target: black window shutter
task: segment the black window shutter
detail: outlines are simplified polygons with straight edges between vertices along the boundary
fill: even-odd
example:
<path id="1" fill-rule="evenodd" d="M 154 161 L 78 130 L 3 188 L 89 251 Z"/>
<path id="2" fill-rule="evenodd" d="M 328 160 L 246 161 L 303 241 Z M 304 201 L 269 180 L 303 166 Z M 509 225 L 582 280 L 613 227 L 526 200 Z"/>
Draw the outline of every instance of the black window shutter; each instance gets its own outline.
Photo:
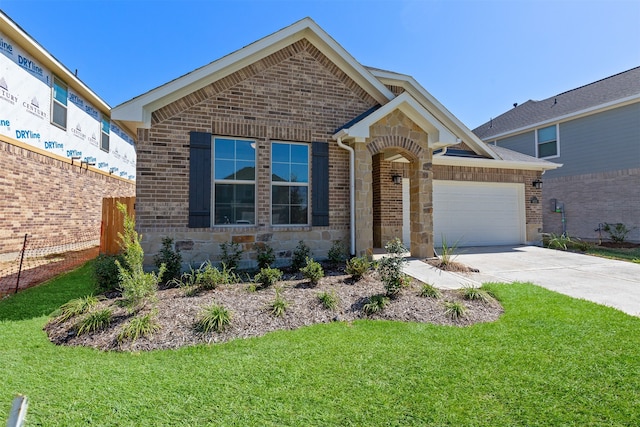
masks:
<path id="1" fill-rule="evenodd" d="M 211 177 L 211 134 L 202 132 L 190 132 L 190 164 L 189 187 L 189 211 L 188 228 L 206 228 L 211 226 L 211 188 L 212 184 Z"/>
<path id="2" fill-rule="evenodd" d="M 329 226 L 329 144 L 326 142 L 312 142 L 312 226 Z"/>

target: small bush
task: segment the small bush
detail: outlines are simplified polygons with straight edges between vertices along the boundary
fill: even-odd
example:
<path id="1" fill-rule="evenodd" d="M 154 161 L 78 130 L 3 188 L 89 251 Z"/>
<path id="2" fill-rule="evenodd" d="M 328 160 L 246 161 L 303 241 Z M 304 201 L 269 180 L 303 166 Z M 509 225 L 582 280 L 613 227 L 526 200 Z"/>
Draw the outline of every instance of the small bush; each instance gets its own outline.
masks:
<path id="1" fill-rule="evenodd" d="M 96 282 L 98 292 L 108 292 L 116 290 L 120 288 L 120 280 L 118 267 L 115 260 L 118 260 L 121 264 L 124 260 L 122 255 L 106 255 L 102 254 L 97 257 L 93 264 L 93 276 Z"/>
<path id="2" fill-rule="evenodd" d="M 293 253 L 292 258 L 292 262 L 291 266 L 294 271 L 299 271 L 306 264 L 306 260 L 311 254 L 310 248 L 301 240 L 300 240 Z"/>
<path id="3" fill-rule="evenodd" d="M 463 298 L 471 301 L 476 300 L 485 303 L 489 302 L 492 299 L 489 293 L 485 290 L 481 288 L 472 286 L 466 286 L 462 288 L 462 292 Z"/>
<path id="4" fill-rule="evenodd" d="M 225 242 L 220 244 L 221 252 L 221 262 L 226 265 L 229 270 L 237 270 L 240 261 L 243 253 L 244 252 L 240 246 L 240 244 L 236 242 Z"/>
<path id="5" fill-rule="evenodd" d="M 320 279 L 324 278 L 324 271 L 320 263 L 316 262 L 311 258 L 306 258 L 306 266 L 300 269 L 302 273 L 304 278 L 308 279 L 313 286 L 316 286 Z"/>
<path id="6" fill-rule="evenodd" d="M 91 295 L 79 298 L 71 300 L 60 307 L 58 316 L 56 318 L 56 322 L 64 322 L 72 318 L 87 312 L 92 308 L 97 305 L 100 299 L 97 297 Z"/>
<path id="7" fill-rule="evenodd" d="M 95 332 L 107 328 L 110 324 L 112 320 L 112 311 L 109 309 L 103 309 L 88 314 L 82 319 L 77 323 L 76 327 L 78 335 L 82 335 L 86 333 Z"/>
<path id="8" fill-rule="evenodd" d="M 335 265 L 345 262 L 347 253 L 345 246 L 343 242 L 339 240 L 335 240 L 332 246 L 328 252 L 328 261 Z"/>
<path id="9" fill-rule="evenodd" d="M 339 298 L 333 290 L 330 292 L 322 292 L 317 295 L 318 299 L 321 303 L 325 309 L 333 311 L 338 307 L 339 302 Z"/>
<path id="10" fill-rule="evenodd" d="M 430 284 L 423 284 L 422 286 L 419 294 L 421 297 L 439 299 L 441 296 L 441 292 L 434 286 Z"/>
<path id="11" fill-rule="evenodd" d="M 254 281 L 261 284 L 261 288 L 266 288 L 276 284 L 280 280 L 282 276 L 282 271 L 276 268 L 264 268 L 254 277 Z"/>
<path id="12" fill-rule="evenodd" d="M 452 302 L 448 301 L 444 303 L 445 309 L 445 314 L 455 320 L 459 319 L 465 316 L 466 311 L 466 307 L 463 303 L 459 302 Z"/>
<path id="13" fill-rule="evenodd" d="M 363 310 L 366 315 L 372 315 L 376 313 L 380 312 L 386 307 L 389 302 L 389 298 L 383 295 L 374 295 L 369 298 L 368 302 L 363 305 Z"/>
<path id="14" fill-rule="evenodd" d="M 286 310 L 289 306 L 289 303 L 282 297 L 280 288 L 275 288 L 275 297 L 273 301 L 269 306 L 271 314 L 277 317 L 282 317 L 286 314 Z"/>
<path id="15" fill-rule="evenodd" d="M 157 321 L 156 318 L 157 313 L 155 311 L 145 315 L 132 318 L 122 329 L 117 338 L 118 343 L 121 343 L 126 340 L 134 342 L 141 337 L 148 337 L 160 329 L 160 326 Z"/>
<path id="16" fill-rule="evenodd" d="M 154 264 L 159 270 L 164 263 L 165 267 L 165 272 L 162 278 L 163 284 L 171 283 L 172 280 L 180 276 L 182 265 L 182 256 L 178 248 L 174 250 L 173 245 L 173 239 L 169 237 L 164 237 L 162 240 L 162 247 L 159 253 L 154 258 Z"/>
<path id="17" fill-rule="evenodd" d="M 372 268 L 372 264 L 366 256 L 362 256 L 360 257 L 354 257 L 347 261 L 345 270 L 347 274 L 350 274 L 354 280 L 359 281 L 364 275 L 364 274 Z"/>
<path id="18" fill-rule="evenodd" d="M 203 333 L 208 333 L 212 331 L 218 332 L 222 332 L 226 326 L 230 324 L 232 316 L 231 312 L 223 306 L 213 303 L 202 311 L 195 325 L 197 330 Z"/>
<path id="19" fill-rule="evenodd" d="M 385 250 L 387 254 L 401 257 L 408 252 L 408 248 L 403 244 L 400 238 L 396 237 L 385 245 Z"/>
<path id="20" fill-rule="evenodd" d="M 551 233 L 548 238 L 548 242 L 547 244 L 548 248 L 562 250 L 567 251 L 569 247 L 573 242 L 569 235 L 565 234 L 558 235 L 553 233 Z"/>
<path id="21" fill-rule="evenodd" d="M 255 244 L 254 248 L 257 254 L 256 256 L 258 267 L 259 269 L 268 268 L 274 263 L 276 259 L 273 248 L 266 244 Z"/>
<path id="22" fill-rule="evenodd" d="M 406 263 L 406 259 L 398 256 L 393 256 L 387 257 L 385 256 L 379 260 L 378 270 L 386 291 L 387 296 L 391 297 L 395 297 L 400 293 L 401 289 L 409 285 L 411 279 L 402 272 L 404 263 Z"/>
<path id="23" fill-rule="evenodd" d="M 226 266 L 223 262 L 221 270 L 211 265 L 210 261 L 205 261 L 196 272 L 196 284 L 206 290 L 212 290 L 223 284 L 228 284 L 237 282 L 237 276 L 230 270 Z"/>
<path id="24" fill-rule="evenodd" d="M 627 235 L 636 227 L 629 229 L 625 224 L 621 223 L 610 224 L 608 223 L 604 223 L 603 231 L 609 234 L 610 238 L 613 242 L 619 243 L 623 243 L 626 239 Z"/>

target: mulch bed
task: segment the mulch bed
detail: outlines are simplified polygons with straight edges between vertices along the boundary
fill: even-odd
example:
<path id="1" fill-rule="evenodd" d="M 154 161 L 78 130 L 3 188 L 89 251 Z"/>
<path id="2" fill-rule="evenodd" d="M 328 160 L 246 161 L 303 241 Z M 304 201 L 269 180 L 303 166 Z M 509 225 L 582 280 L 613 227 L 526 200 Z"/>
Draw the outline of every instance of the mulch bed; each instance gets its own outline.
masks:
<path id="1" fill-rule="evenodd" d="M 108 329 L 78 336 L 75 331 L 76 318 L 62 323 L 51 321 L 44 327 L 51 341 L 59 345 L 85 346 L 103 350 L 142 351 L 161 349 L 173 349 L 192 345 L 224 342 L 241 338 L 258 337 L 277 330 L 291 330 L 309 325 L 337 321 L 348 322 L 365 318 L 462 326 L 494 321 L 504 312 L 502 307 L 495 299 L 487 303 L 463 300 L 460 291 L 443 290 L 441 299 L 419 297 L 421 283 L 415 281 L 387 306 L 382 312 L 368 317 L 361 309 L 371 296 L 384 293 L 384 288 L 376 273 L 371 273 L 357 282 L 353 282 L 350 277 L 339 270 L 328 273 L 315 288 L 297 275 L 288 275 L 278 285 L 281 289 L 281 294 L 289 304 L 285 315 L 281 318 L 273 316 L 267 307 L 275 299 L 275 288 L 268 288 L 252 292 L 248 290 L 248 284 L 227 285 L 192 296 L 185 296 L 184 290 L 176 288 L 159 291 L 156 305 L 160 330 L 149 337 L 143 337 L 134 342 L 117 343 L 117 335 L 131 317 L 125 310 L 117 305 L 118 298 L 107 299 L 99 303 L 98 309 L 109 307 L 113 310 L 113 322 Z M 220 304 L 232 312 L 232 322 L 223 332 L 204 334 L 195 331 L 194 324 L 202 309 L 214 302 Z M 467 308 L 465 317 L 454 320 L 445 314 L 444 301 L 461 301 Z M 326 310 L 316 296 L 324 291 L 333 292 L 339 297 L 339 307 L 334 311 Z M 140 314 L 148 312 L 152 307 L 147 307 Z"/>

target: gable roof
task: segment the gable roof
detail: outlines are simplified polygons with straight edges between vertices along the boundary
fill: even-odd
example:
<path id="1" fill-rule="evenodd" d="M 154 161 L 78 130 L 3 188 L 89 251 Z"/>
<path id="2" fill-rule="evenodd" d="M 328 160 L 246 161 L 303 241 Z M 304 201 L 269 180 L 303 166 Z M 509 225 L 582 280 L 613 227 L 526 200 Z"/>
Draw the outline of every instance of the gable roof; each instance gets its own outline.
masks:
<path id="1" fill-rule="evenodd" d="M 577 116 L 588 114 L 626 104 L 640 101 L 640 66 L 629 70 L 559 94 L 540 101 L 530 100 L 477 127 L 473 132 L 483 140 L 506 136 L 524 131 L 535 127 L 553 123 Z"/>
<path id="2" fill-rule="evenodd" d="M 152 112 L 239 70 L 300 40 L 305 39 L 311 43 L 375 99 L 378 103 L 383 104 L 394 98 L 393 93 L 312 20 L 307 17 L 293 24 L 230 54 L 212 62 L 189 73 L 115 107 L 112 110 L 112 117 L 127 123 L 128 127 L 134 131 L 136 127 L 150 127 Z"/>

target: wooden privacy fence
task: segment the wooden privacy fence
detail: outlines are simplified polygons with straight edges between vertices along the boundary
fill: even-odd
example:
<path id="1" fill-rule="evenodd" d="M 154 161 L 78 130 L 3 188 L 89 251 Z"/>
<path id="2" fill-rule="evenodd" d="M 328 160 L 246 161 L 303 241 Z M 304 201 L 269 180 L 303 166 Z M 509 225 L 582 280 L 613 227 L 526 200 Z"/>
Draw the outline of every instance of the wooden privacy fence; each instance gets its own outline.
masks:
<path id="1" fill-rule="evenodd" d="M 102 205 L 102 218 L 100 244 L 100 254 L 116 255 L 120 250 L 119 239 L 118 234 L 124 232 L 124 217 L 121 212 L 117 209 L 117 204 L 122 202 L 127 208 L 127 214 L 135 217 L 135 197 L 117 197 L 113 198 L 103 198 Z"/>

